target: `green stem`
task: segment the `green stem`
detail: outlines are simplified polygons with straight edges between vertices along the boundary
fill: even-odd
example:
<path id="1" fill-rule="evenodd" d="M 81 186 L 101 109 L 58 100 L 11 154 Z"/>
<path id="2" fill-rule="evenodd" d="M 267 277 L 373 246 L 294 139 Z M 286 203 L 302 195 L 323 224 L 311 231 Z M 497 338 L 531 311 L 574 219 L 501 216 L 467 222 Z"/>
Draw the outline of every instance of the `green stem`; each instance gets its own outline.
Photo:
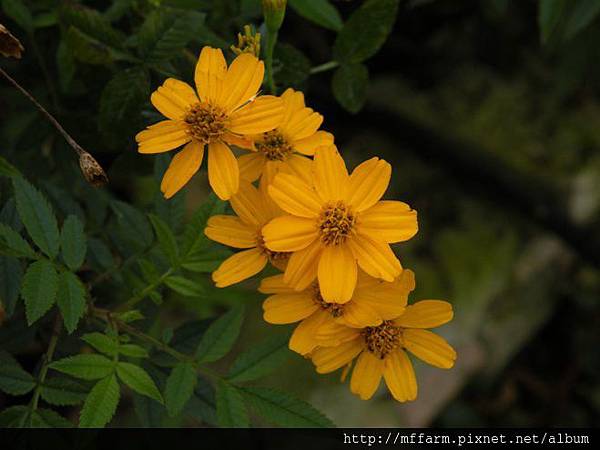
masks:
<path id="1" fill-rule="evenodd" d="M 278 33 L 277 31 L 271 31 L 267 30 L 267 40 L 265 52 L 265 56 L 266 76 L 268 87 L 271 94 L 276 95 L 276 87 L 274 79 L 273 70 L 273 57 L 275 45 L 277 41 Z"/>
<path id="2" fill-rule="evenodd" d="M 159 287 L 164 282 L 167 277 L 171 275 L 174 269 L 170 268 L 165 272 L 158 278 L 137 294 L 133 296 L 128 300 L 119 306 L 114 312 L 121 312 L 132 309 L 147 296 Z"/>
<path id="3" fill-rule="evenodd" d="M 52 361 L 58 340 L 62 327 L 62 316 L 57 313 L 54 323 L 52 333 L 47 350 L 43 358 L 42 365 L 38 377 L 37 382 L 31 402 L 30 407 L 30 414 L 37 409 L 41 393 L 41 389 L 45 380 L 50 364 Z"/>
<path id="4" fill-rule="evenodd" d="M 330 61 L 328 62 L 311 68 L 309 72 L 311 74 L 316 74 L 331 70 L 336 68 L 340 66 L 339 62 L 335 61 Z"/>

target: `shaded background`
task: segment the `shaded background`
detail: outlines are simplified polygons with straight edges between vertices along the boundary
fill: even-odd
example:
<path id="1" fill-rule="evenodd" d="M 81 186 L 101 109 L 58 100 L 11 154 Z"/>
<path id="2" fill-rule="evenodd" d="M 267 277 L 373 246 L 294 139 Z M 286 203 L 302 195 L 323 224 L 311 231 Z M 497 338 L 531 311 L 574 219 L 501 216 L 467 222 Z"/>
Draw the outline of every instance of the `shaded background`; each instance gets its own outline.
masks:
<path id="1" fill-rule="evenodd" d="M 387 197 L 405 201 L 419 211 L 420 234 L 396 249 L 405 267 L 416 270 L 417 289 L 411 299 L 446 298 L 455 306 L 455 320 L 438 331 L 458 350 L 458 362 L 449 372 L 416 363 L 420 397 L 411 404 L 397 404 L 383 387 L 368 403 L 355 398 L 339 380 L 339 373 L 318 377 L 309 362 L 296 355 L 262 384 L 281 387 L 314 404 L 340 426 L 594 426 L 600 425 L 600 326 L 600 230 L 598 226 L 600 199 L 600 123 L 598 46 L 600 25 L 595 19 L 574 35 L 549 34 L 541 44 L 536 1 L 414 1 L 401 2 L 395 27 L 380 52 L 366 62 L 371 76 L 365 106 L 353 115 L 336 103 L 330 87 L 331 71 L 305 78 L 307 68 L 329 61 L 335 33 L 312 24 L 289 9 L 279 39 L 295 47 L 294 52 L 279 48 L 279 59 L 295 69 L 290 74 L 280 67 L 280 84 L 292 84 L 306 91 L 307 103 L 325 115 L 324 129 L 332 131 L 349 167 L 377 154 L 392 163 L 394 171 Z M 156 202 L 157 183 L 153 174 L 154 157 L 137 154 L 133 135 L 156 117 L 143 91 L 124 109 L 112 112 L 102 93 L 113 75 L 129 67 L 122 61 L 92 64 L 71 60 L 61 45 L 64 29 L 55 22 L 35 30 L 34 40 L 3 15 L 1 21 L 22 39 L 27 51 L 22 61 L 1 64 L 50 109 L 82 145 L 99 158 L 110 178 L 109 193 L 144 209 Z M 94 195 L 81 180 L 71 151 L 19 94 L 2 81 L 0 85 L 0 152 L 47 192 L 57 209 L 64 212 L 78 208 L 94 216 Z M 255 293 L 256 280 L 222 292 L 212 288 L 206 297 L 191 300 L 171 296 L 161 307 L 160 322 L 164 327 L 211 315 L 236 301 L 245 301 L 250 306 L 239 347 L 244 347 L 275 331 L 260 319 L 261 296 Z M 261 23 L 257 1 L 198 2 L 198 11 L 206 11 L 208 28 L 187 46 L 194 56 L 204 44 L 228 46 L 244 23 Z M 208 196 L 205 166 L 175 201 L 184 206 L 187 216 Z M 132 10 L 113 18 L 113 25 L 126 33 L 137 23 L 145 2 L 85 2 L 105 12 L 119 4 L 134 3 Z M 133 425 L 135 410 L 145 407 L 126 400 L 112 426 Z M 190 80 L 194 59 L 183 56 L 172 61 L 168 70 Z M 345 18 L 357 8 L 359 1 L 333 1 Z M 57 2 L 28 2 L 33 11 L 50 11 Z M 153 90 L 166 76 L 154 70 L 146 80 Z M 22 360 L 37 360 L 39 349 L 25 351 Z M 109 284 L 95 294 L 100 298 L 111 293 Z M 131 89 L 145 90 L 136 77 Z"/>

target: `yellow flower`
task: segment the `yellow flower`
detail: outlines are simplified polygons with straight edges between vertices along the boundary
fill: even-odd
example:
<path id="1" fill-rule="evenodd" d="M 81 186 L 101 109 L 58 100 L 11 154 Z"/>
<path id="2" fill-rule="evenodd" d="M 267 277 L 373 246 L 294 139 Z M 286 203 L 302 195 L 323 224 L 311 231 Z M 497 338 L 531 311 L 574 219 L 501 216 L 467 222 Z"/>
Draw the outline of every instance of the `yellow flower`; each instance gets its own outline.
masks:
<path id="1" fill-rule="evenodd" d="M 405 349 L 420 359 L 433 366 L 446 369 L 453 367 L 456 357 L 456 352 L 442 337 L 426 329 L 442 325 L 450 321 L 453 316 L 452 306 L 448 302 L 437 300 L 423 300 L 407 306 L 403 314 L 393 320 L 387 320 L 377 326 L 360 329 L 344 328 L 336 323 L 337 331 L 330 326 L 327 335 L 344 334 L 344 341 L 336 339 L 332 347 L 320 347 L 313 351 L 311 357 L 318 373 L 328 373 L 351 364 L 355 357 L 359 356 L 353 369 L 350 385 L 350 390 L 364 400 L 370 399 L 377 389 L 383 377 L 393 397 L 401 402 L 414 400 L 417 396 L 417 384 L 413 367 Z M 325 339 L 321 330 L 321 342 Z"/>
<path id="2" fill-rule="evenodd" d="M 186 83 L 170 78 L 152 94 L 151 101 L 155 108 L 168 119 L 148 127 L 136 136 L 140 153 L 160 153 L 175 149 L 185 144 L 183 150 L 176 154 L 162 180 L 161 189 L 166 198 L 170 198 L 183 187 L 199 169 L 203 159 L 205 145 L 208 145 L 208 176 L 211 187 L 221 199 L 228 200 L 239 188 L 239 169 L 237 161 L 228 145 L 248 145 L 247 136 L 271 130 L 278 126 L 283 117 L 283 100 L 273 96 L 256 96 L 264 78 L 264 64 L 251 54 L 245 53 L 238 56 L 228 68 L 221 50 L 204 47 L 200 55 L 195 72 L 196 91 Z"/>
<path id="3" fill-rule="evenodd" d="M 270 260 L 277 267 L 282 268 L 289 255 L 285 253 L 273 252 L 265 248 L 261 232 L 262 227 L 273 218 L 283 213 L 263 191 L 258 189 L 245 180 L 241 180 L 238 192 L 231 197 L 230 203 L 237 216 L 227 215 L 216 215 L 209 218 L 205 232 L 210 239 L 228 246 L 245 250 L 237 253 L 226 259 L 212 275 L 213 280 L 217 287 L 225 287 L 242 281 L 260 272 Z"/>
<path id="4" fill-rule="evenodd" d="M 263 304 L 264 320 L 273 324 L 287 324 L 300 322 L 293 332 L 289 345 L 291 349 L 303 355 L 310 353 L 319 345 L 318 331 L 330 324 L 334 326 L 335 337 L 343 339 L 343 331 L 354 332 L 348 327 L 357 328 L 380 325 L 385 320 L 389 320 L 399 316 L 404 311 L 408 295 L 414 288 L 414 273 L 409 270 L 404 270 L 398 279 L 390 283 L 373 278 L 363 272 L 359 272 L 357 286 L 351 300 L 344 304 L 330 303 L 323 301 L 317 283 L 300 292 L 296 291 L 283 281 L 283 274 L 262 279 L 259 291 L 270 295 Z M 330 343 L 331 339 L 327 337 L 326 343 Z M 336 323 L 344 327 L 335 327 Z"/>
<path id="5" fill-rule="evenodd" d="M 276 175 L 268 188 L 270 196 L 288 214 L 274 219 L 263 228 L 264 243 L 269 250 L 277 252 L 293 252 L 285 271 L 284 280 L 297 290 L 304 290 L 317 277 L 322 297 L 328 302 L 345 303 L 351 299 L 357 280 L 357 265 L 369 275 L 391 282 L 400 275 L 402 269 L 399 261 L 388 244 L 410 239 L 417 231 L 417 214 L 407 204 L 397 201 L 380 201 L 389 183 L 392 166 L 376 157 L 361 163 L 349 176 L 344 162 L 334 146 L 318 148 L 312 165 L 313 185 L 309 185 L 296 176 L 281 172 Z"/>
<path id="6" fill-rule="evenodd" d="M 312 156 L 317 148 L 333 144 L 334 138 L 332 134 L 324 131 L 318 131 L 323 121 L 322 115 L 305 106 L 304 97 L 302 93 L 289 88 L 281 96 L 284 103 L 284 117 L 280 125 L 275 129 L 253 137 L 253 153 L 242 155 L 239 159 L 241 177 L 255 182 L 264 172 L 270 181 L 273 175 L 283 168 L 288 172 L 305 179 L 310 172 L 311 160 L 301 155 Z"/>

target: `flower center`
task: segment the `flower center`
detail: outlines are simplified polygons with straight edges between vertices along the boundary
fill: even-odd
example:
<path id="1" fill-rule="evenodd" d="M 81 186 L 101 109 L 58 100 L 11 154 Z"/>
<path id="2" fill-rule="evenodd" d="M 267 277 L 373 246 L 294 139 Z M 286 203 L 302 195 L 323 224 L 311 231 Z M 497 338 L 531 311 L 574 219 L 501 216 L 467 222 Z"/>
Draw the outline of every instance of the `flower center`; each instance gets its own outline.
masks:
<path id="1" fill-rule="evenodd" d="M 362 334 L 366 344 L 367 349 L 372 353 L 381 359 L 384 359 L 386 355 L 398 347 L 401 343 L 401 328 L 394 326 L 392 321 L 384 321 L 381 325 L 374 327 L 367 327 L 363 329 Z"/>
<path id="2" fill-rule="evenodd" d="M 184 119 L 185 122 L 188 126 L 188 132 L 192 137 L 205 144 L 221 136 L 225 131 L 225 127 L 227 116 L 223 110 L 216 106 L 206 103 L 198 103 L 190 107 Z"/>
<path id="3" fill-rule="evenodd" d="M 326 302 L 321 295 L 320 288 L 318 283 L 314 283 L 312 287 L 313 289 L 313 301 L 318 305 L 324 310 L 328 312 L 335 318 L 342 316 L 344 312 L 344 305 L 335 303 Z"/>
<path id="4" fill-rule="evenodd" d="M 282 135 L 276 129 L 268 132 L 263 133 L 263 138 L 262 142 L 256 142 L 255 147 L 266 156 L 267 159 L 271 161 L 284 161 L 293 152 L 292 148 Z"/>
<path id="5" fill-rule="evenodd" d="M 291 257 L 291 252 L 278 252 L 270 250 L 266 247 L 263 236 L 259 232 L 259 236 L 257 242 L 257 247 L 265 254 L 266 254 L 269 259 L 276 267 L 278 262 L 283 262 Z"/>
<path id="6" fill-rule="evenodd" d="M 318 218 L 322 242 L 326 245 L 338 245 L 344 243 L 351 232 L 356 221 L 356 217 L 347 205 L 342 200 L 334 203 L 330 203 L 324 206 Z"/>

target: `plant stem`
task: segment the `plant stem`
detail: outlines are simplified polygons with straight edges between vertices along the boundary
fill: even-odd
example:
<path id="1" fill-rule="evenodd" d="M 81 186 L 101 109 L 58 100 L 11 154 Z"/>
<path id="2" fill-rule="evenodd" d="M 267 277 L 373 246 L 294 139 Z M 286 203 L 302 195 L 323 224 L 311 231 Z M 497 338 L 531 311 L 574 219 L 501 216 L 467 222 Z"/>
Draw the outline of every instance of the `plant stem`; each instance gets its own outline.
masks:
<path id="1" fill-rule="evenodd" d="M 276 87 L 273 74 L 273 57 L 275 45 L 277 41 L 278 33 L 277 31 L 271 31 L 267 30 L 267 42 L 266 44 L 265 55 L 266 75 L 268 87 L 271 94 L 276 95 Z"/>
<path id="2" fill-rule="evenodd" d="M 49 367 L 49 365 L 52 361 L 58 340 L 62 327 L 62 316 L 57 313 L 54 323 L 51 336 L 47 350 L 43 358 L 42 365 L 38 377 L 37 382 L 31 402 L 30 412 L 37 410 L 39 400 L 41 393 L 41 388 L 45 380 Z"/>
<path id="3" fill-rule="evenodd" d="M 124 303 L 119 306 L 114 312 L 122 312 L 131 309 L 162 284 L 167 277 L 170 276 L 173 271 L 173 268 L 170 268 L 165 272 L 158 278 L 137 294 L 136 294 Z"/>
<path id="4" fill-rule="evenodd" d="M 311 68 L 309 72 L 311 74 L 316 74 L 334 69 L 340 66 L 339 62 L 335 61 L 330 61 L 328 62 Z"/>

